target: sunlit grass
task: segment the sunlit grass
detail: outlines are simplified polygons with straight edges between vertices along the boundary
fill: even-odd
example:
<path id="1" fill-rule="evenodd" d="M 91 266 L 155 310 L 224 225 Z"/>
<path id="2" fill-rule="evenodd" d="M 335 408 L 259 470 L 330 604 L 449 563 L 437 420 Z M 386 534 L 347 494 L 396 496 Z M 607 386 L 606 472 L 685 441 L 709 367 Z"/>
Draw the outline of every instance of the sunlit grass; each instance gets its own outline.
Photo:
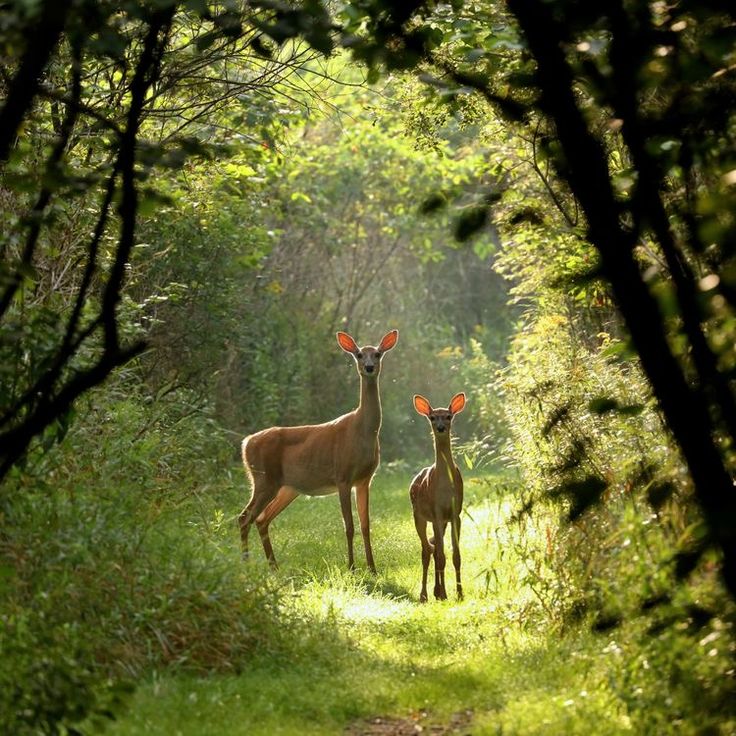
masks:
<path id="1" fill-rule="evenodd" d="M 466 708 L 493 713 L 503 710 L 510 684 L 538 676 L 540 672 L 522 674 L 527 659 L 549 645 L 544 638 L 527 630 L 513 611 L 527 595 L 522 586 L 523 571 L 511 548 L 508 519 L 516 508 L 513 498 L 494 496 L 494 487 L 478 479 L 467 478 L 462 540 L 465 601 L 455 600 L 453 565 L 447 567 L 449 601 L 418 604 L 421 571 L 420 546 L 413 525 L 405 477 L 379 476 L 374 485 L 372 512 L 373 543 L 379 572 L 375 577 L 365 572 L 361 536 L 356 534 L 356 572 L 347 571 L 344 533 L 337 498 L 299 499 L 272 525 L 272 539 L 280 567 L 273 575 L 284 596 L 284 621 L 305 620 L 314 628 L 312 640 L 294 643 L 292 654 L 282 658 L 259 652 L 239 676 L 199 678 L 183 675 L 154 677 L 136 693 L 129 713 L 112 731 L 118 734 L 156 733 L 303 734 L 339 733 L 353 720 L 382 714 L 405 716 L 422 711 L 438 721 Z M 212 551 L 237 559 L 237 536 L 232 517 L 246 495 L 245 488 L 231 488 L 221 495 L 211 492 L 191 524 L 205 530 Z M 249 566 L 258 571 L 265 566 L 256 537 Z"/>
<path id="2" fill-rule="evenodd" d="M 467 478 L 462 537 L 464 601 L 455 600 L 453 567 L 448 560 L 448 601 L 418 604 L 421 569 L 419 542 L 413 525 L 405 477 L 385 474 L 375 479 L 372 509 L 373 546 L 379 571 L 376 577 L 366 572 L 360 535 L 356 534 L 356 571 L 348 571 L 344 535 L 337 497 L 297 500 L 273 523 L 271 536 L 281 568 L 269 574 L 256 536 L 249 562 L 240 561 L 234 517 L 248 494 L 239 483 L 209 492 L 189 519 L 192 534 L 202 534 L 203 552 L 245 567 L 245 572 L 267 574 L 280 592 L 282 621 L 273 622 L 278 631 L 264 631 L 264 642 L 279 639 L 287 643 L 280 649 L 258 648 L 237 674 L 200 677 L 169 671 L 149 677 L 137 690 L 127 714 L 112 728 L 112 734 L 318 734 L 339 734 L 358 720 L 382 715 L 445 724 L 455 713 L 472 711 L 471 734 L 620 734 L 636 732 L 624 706 L 610 687 L 621 664 L 607 639 L 581 629 L 564 635 L 543 615 L 528 582 L 530 559 L 544 560 L 553 519 L 538 511 L 533 520 L 514 521 L 519 501 L 492 478 Z"/>

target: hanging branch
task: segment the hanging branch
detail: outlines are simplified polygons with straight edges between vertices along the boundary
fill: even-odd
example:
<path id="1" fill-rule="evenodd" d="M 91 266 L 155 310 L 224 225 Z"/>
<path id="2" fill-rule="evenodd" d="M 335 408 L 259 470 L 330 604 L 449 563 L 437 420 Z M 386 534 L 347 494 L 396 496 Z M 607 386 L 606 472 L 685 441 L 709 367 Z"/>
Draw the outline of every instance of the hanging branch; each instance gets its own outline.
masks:
<path id="1" fill-rule="evenodd" d="M 34 28 L 27 29 L 27 39 L 33 39 L 29 42 L 17 72 L 10 82 L 8 93 L 0 114 L 0 163 L 4 163 L 17 136 L 18 131 L 37 93 L 41 76 L 57 46 L 65 25 L 72 3 L 68 0 L 52 0 L 43 3 L 39 19 Z"/>
<path id="2" fill-rule="evenodd" d="M 152 15 L 130 88 L 130 104 L 113 171 L 109 179 L 97 225 L 90 246 L 86 268 L 63 341 L 50 367 L 34 387 L 41 395 L 35 395 L 30 390 L 3 421 L 11 427 L 0 434 L 0 481 L 27 450 L 33 438 L 66 413 L 81 394 L 99 384 L 114 370 L 142 351 L 145 344 L 139 342 L 124 347 L 120 345 L 117 320 L 117 308 L 120 300 L 125 271 L 134 243 L 138 198 L 135 176 L 135 155 L 143 108 L 147 93 L 159 73 L 162 54 L 167 42 L 175 7 L 171 6 Z M 118 175 L 121 179 L 120 234 L 113 261 L 105 286 L 99 313 L 90 326 L 74 337 L 82 309 L 95 269 L 98 249 L 108 217 Z M 102 353 L 90 368 L 76 369 L 59 388 L 54 387 L 81 345 L 99 329 L 103 331 L 104 341 Z M 78 113 L 78 106 L 70 105 L 67 112 L 72 122 Z M 32 402 L 32 408 L 20 419 L 21 412 Z M 52 159 L 62 147 L 57 146 L 52 153 Z"/>
<path id="3" fill-rule="evenodd" d="M 633 19 L 628 17 L 622 5 L 615 4 L 611 8 L 612 31 L 611 54 L 614 83 L 613 103 L 616 116 L 624 121 L 621 132 L 638 174 L 632 209 L 632 214 L 640 233 L 649 224 L 665 258 L 673 282 L 684 331 L 692 349 L 693 362 L 700 384 L 716 409 L 731 437 L 736 440 L 736 402 L 725 378 L 717 367 L 717 357 L 710 348 L 702 328 L 700 310 L 697 302 L 695 277 L 690 266 L 679 250 L 670 226 L 660 192 L 662 183 L 651 155 L 648 151 L 636 100 L 636 69 L 633 61 L 636 57 L 631 50 L 640 47 L 639 39 L 635 36 Z"/>

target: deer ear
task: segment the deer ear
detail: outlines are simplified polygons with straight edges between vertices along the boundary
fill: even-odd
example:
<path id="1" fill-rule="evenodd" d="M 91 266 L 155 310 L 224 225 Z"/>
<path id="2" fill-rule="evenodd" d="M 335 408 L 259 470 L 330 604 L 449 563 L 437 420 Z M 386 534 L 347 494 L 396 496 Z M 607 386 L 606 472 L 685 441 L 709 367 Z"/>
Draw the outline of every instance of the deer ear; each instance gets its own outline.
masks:
<path id="1" fill-rule="evenodd" d="M 336 334 L 337 341 L 340 347 L 346 352 L 353 354 L 359 353 L 359 348 L 351 336 L 344 332 L 338 331 Z"/>
<path id="2" fill-rule="evenodd" d="M 414 406 L 417 412 L 422 415 L 427 416 L 431 413 L 432 409 L 430 404 L 428 400 L 420 395 L 414 395 L 413 400 Z"/>
<path id="3" fill-rule="evenodd" d="M 398 340 L 398 330 L 392 330 L 383 337 L 378 348 L 379 351 L 384 352 L 388 351 L 394 347 Z"/>
<path id="4" fill-rule="evenodd" d="M 455 395 L 452 399 L 450 403 L 449 409 L 452 414 L 456 414 L 463 410 L 466 402 L 465 394 L 461 392 Z"/>

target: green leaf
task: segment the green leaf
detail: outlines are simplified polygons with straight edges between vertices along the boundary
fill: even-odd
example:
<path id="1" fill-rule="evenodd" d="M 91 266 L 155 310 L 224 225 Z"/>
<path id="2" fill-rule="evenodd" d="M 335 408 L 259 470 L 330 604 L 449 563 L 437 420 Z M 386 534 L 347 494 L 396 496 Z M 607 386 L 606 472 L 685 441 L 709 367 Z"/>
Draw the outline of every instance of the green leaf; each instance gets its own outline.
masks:
<path id="1" fill-rule="evenodd" d="M 432 194 L 424 200 L 420 206 L 420 210 L 421 214 L 429 214 L 437 211 L 443 208 L 447 205 L 447 199 L 442 193 L 438 192 Z"/>
<path id="2" fill-rule="evenodd" d="M 366 82 L 370 85 L 374 84 L 378 82 L 380 78 L 380 73 L 379 69 L 375 66 L 371 66 L 368 71 L 366 78 Z"/>
<path id="3" fill-rule="evenodd" d="M 659 510 L 668 499 L 673 495 L 676 490 L 674 484 L 668 481 L 663 481 L 665 482 L 654 483 L 647 489 L 647 499 L 650 504 L 655 510 Z"/>
<path id="4" fill-rule="evenodd" d="M 598 397 L 593 399 L 589 402 L 588 407 L 591 412 L 599 415 L 618 409 L 619 405 L 617 401 L 608 397 Z"/>

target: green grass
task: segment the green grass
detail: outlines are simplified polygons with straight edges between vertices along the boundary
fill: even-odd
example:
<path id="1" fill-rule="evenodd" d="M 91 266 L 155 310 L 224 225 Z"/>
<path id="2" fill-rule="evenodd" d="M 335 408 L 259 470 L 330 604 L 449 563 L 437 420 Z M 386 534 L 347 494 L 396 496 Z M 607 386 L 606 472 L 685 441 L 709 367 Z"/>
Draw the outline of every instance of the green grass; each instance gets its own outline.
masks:
<path id="1" fill-rule="evenodd" d="M 281 590 L 285 648 L 258 650 L 235 673 L 200 676 L 165 669 L 148 676 L 139 686 L 128 709 L 111 730 L 111 734 L 339 734 L 358 720 L 382 715 L 419 720 L 424 724 L 448 723 L 454 713 L 472 710 L 472 734 L 631 733 L 631 723 L 622 704 L 611 694 L 602 650 L 608 641 L 586 633 L 562 638 L 545 624 L 533 593 L 525 584 L 525 560 L 515 552 L 522 536 L 524 544 L 544 545 L 544 524 L 520 526 L 509 521 L 517 504 L 502 482 L 468 477 L 462 541 L 465 601 L 455 601 L 451 563 L 447 571 L 449 602 L 417 603 L 421 570 L 419 541 L 414 531 L 405 476 L 383 473 L 375 479 L 372 497 L 372 535 L 379 574 L 375 578 L 364 572 L 364 564 L 354 573 L 347 572 L 344 536 L 337 497 L 297 500 L 272 524 L 272 539 L 280 567 L 273 580 Z M 254 572 L 263 573 L 262 549 L 255 533 L 251 561 L 240 562 L 234 518 L 247 492 L 236 475 L 232 487 L 210 489 L 187 514 L 189 532 L 211 539 L 211 549 Z M 356 534 L 356 561 L 362 562 L 362 543 Z"/>
<path id="2" fill-rule="evenodd" d="M 462 533 L 464 601 L 455 600 L 453 567 L 447 569 L 449 601 L 418 604 L 422 563 L 407 492 L 409 468 L 382 469 L 374 484 L 372 510 L 373 545 L 380 574 L 366 573 L 361 540 L 356 536 L 357 571 L 347 572 L 345 542 L 337 496 L 298 499 L 272 524 L 272 539 L 281 568 L 273 573 L 266 564 L 255 533 L 251 561 L 241 561 L 236 518 L 248 495 L 240 468 L 197 482 L 195 474 L 132 477 L 107 463 L 83 473 L 69 471 L 52 493 L 28 487 L 7 508 L 0 556 L 0 731 L 17 734 L 52 732 L 51 724 L 62 723 L 95 734 L 110 709 L 119 717 L 107 730 L 113 734 L 360 734 L 366 719 L 401 720 L 404 734 L 417 724 L 429 733 L 516 734 L 736 734 L 733 606 L 719 600 L 714 567 L 705 568 L 689 588 L 674 590 L 672 604 L 641 613 L 640 601 L 662 575 L 653 562 L 669 549 L 647 514 L 628 503 L 616 511 L 617 525 L 588 524 L 576 530 L 576 546 L 570 546 L 569 527 L 559 527 L 556 512 L 537 503 L 532 514 L 514 518 L 522 501 L 519 481 L 501 474 L 466 475 L 466 504 Z M 589 626 L 600 610 L 594 603 L 603 586 L 620 605 L 624 624 L 595 635 Z M 136 687 L 123 710 L 118 705 L 128 683 Z M 585 576 L 592 559 L 605 574 Z M 614 529 L 610 540 L 597 530 Z"/>

